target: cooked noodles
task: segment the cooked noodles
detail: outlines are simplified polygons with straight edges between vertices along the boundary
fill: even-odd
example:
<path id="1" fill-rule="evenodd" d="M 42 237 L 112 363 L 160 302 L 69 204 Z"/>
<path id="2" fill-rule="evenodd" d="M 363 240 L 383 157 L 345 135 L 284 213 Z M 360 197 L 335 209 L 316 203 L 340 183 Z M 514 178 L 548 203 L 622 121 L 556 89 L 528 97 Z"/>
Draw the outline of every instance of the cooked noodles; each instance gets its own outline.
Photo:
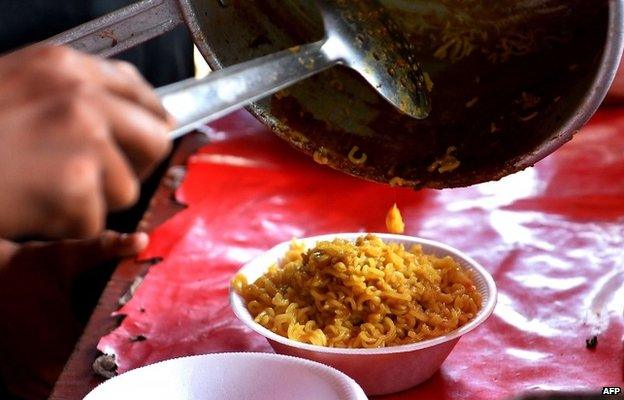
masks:
<path id="1" fill-rule="evenodd" d="M 363 165 L 366 161 L 367 157 L 367 153 L 361 153 L 360 157 L 356 157 L 356 153 L 360 150 L 358 146 L 353 146 L 348 155 L 348 158 L 353 164 L 358 165 Z"/>
<path id="2" fill-rule="evenodd" d="M 445 155 L 432 163 L 427 169 L 429 172 L 433 172 L 437 170 L 439 173 L 443 173 L 450 172 L 458 168 L 461 163 L 454 154 L 456 152 L 457 148 L 453 146 L 447 148 Z"/>
<path id="3" fill-rule="evenodd" d="M 248 284 L 245 277 L 239 274 L 232 281 L 235 291 L 242 296 L 248 309 L 257 323 L 282 336 L 305 343 L 333 347 L 370 348 L 407 344 L 443 335 L 465 324 L 474 317 L 481 305 L 481 297 L 468 273 L 451 257 L 440 258 L 424 253 L 419 245 L 408 250 L 400 243 L 384 243 L 375 235 L 365 235 L 352 242 L 340 239 L 318 242 L 314 248 L 305 250 L 302 244 L 294 242 L 282 260 L 252 284 Z"/>

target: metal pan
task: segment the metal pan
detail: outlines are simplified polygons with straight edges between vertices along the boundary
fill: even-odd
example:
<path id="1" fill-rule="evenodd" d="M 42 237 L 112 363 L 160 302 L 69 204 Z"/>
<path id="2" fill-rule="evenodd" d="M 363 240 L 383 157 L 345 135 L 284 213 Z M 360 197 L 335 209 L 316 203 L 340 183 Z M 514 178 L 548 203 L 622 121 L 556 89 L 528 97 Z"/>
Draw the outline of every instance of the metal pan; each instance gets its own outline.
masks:
<path id="1" fill-rule="evenodd" d="M 419 57 L 431 78 L 433 111 L 429 118 L 421 121 L 405 117 L 390 107 L 354 73 L 340 68 L 330 70 L 250 106 L 250 110 L 277 134 L 319 162 L 360 177 L 401 186 L 438 188 L 462 186 L 499 178 L 532 165 L 565 143 L 593 114 L 603 99 L 617 69 L 622 49 L 623 0 L 501 0 L 494 2 L 482 0 L 384 0 L 385 4 L 405 31 L 418 46 Z M 68 43 L 81 50 L 106 56 L 114 54 L 164 32 L 183 22 L 187 25 L 197 46 L 212 68 L 217 69 L 322 37 L 322 26 L 312 1 L 272 0 L 145 0 L 53 38 L 52 43 Z"/>

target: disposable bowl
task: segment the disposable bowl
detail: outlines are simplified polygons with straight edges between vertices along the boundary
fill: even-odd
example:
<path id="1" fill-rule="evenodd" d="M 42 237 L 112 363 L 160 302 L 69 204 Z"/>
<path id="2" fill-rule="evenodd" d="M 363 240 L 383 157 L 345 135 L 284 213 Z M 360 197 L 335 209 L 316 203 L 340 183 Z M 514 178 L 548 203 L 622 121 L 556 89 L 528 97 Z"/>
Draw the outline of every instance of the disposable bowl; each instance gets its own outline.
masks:
<path id="1" fill-rule="evenodd" d="M 453 247 L 435 241 L 414 237 L 381 233 L 375 234 L 386 243 L 394 242 L 403 244 L 407 247 L 416 244 L 421 245 L 425 253 L 441 256 L 451 255 L 464 269 L 471 271 L 476 288 L 482 294 L 482 305 L 476 316 L 465 325 L 445 335 L 412 344 L 369 349 L 356 348 L 333 348 L 301 343 L 276 334 L 255 322 L 247 309 L 243 299 L 234 291 L 230 289 L 230 302 L 234 312 L 244 324 L 267 339 L 275 352 L 316 361 L 333 367 L 352 377 L 364 390 L 368 395 L 376 395 L 392 393 L 407 389 L 423 382 L 432 376 L 439 368 L 462 336 L 476 328 L 490 316 L 494 309 L 496 301 L 496 288 L 493 278 L 479 263 Z M 289 250 L 290 242 L 284 242 L 267 251 L 243 266 L 239 272 L 245 276 L 249 282 L 253 282 L 263 274 Z M 338 238 L 353 241 L 364 233 L 339 233 L 297 239 L 308 248 L 313 247 L 318 241 L 331 240 Z"/>

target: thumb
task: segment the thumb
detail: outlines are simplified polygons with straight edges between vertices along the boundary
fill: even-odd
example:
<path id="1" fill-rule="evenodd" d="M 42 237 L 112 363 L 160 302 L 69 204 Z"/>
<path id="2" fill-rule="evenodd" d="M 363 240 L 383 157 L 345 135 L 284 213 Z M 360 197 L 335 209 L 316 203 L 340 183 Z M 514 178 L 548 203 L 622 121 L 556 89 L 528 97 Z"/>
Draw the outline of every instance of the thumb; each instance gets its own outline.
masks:
<path id="1" fill-rule="evenodd" d="M 100 266 L 105 263 L 126 257 L 133 257 L 145 249 L 149 242 L 149 238 L 147 234 L 141 232 L 128 234 L 111 231 L 104 231 L 100 236 L 91 239 L 81 240 L 64 240 L 57 242 L 48 244 L 48 246 L 53 246 L 53 252 L 56 256 L 55 263 L 61 275 L 67 280 L 71 280 L 80 273 Z M 42 251 L 41 255 L 47 252 Z"/>
<path id="2" fill-rule="evenodd" d="M 105 231 L 97 239 L 92 239 L 94 243 L 91 243 L 90 250 L 99 255 L 100 261 L 104 262 L 117 258 L 135 256 L 147 247 L 149 242 L 149 238 L 147 234 L 142 232 L 132 233 L 128 234 L 111 231 Z"/>

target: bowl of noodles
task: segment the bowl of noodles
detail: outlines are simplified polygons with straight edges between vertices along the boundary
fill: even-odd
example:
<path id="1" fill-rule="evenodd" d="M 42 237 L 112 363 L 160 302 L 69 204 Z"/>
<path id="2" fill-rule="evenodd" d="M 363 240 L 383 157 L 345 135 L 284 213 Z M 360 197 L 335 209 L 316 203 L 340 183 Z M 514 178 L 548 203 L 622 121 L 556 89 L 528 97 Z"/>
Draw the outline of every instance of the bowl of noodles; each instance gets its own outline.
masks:
<path id="1" fill-rule="evenodd" d="M 404 390 L 425 381 L 436 372 L 461 337 L 484 322 L 492 314 L 496 301 L 496 287 L 491 275 L 477 262 L 454 248 L 438 242 L 409 236 L 385 234 L 344 233 L 309 237 L 279 244 L 245 265 L 233 279 L 230 292 L 230 302 L 237 317 L 248 327 L 265 337 L 276 352 L 321 362 L 344 372 L 357 381 L 368 395 L 386 394 Z"/>

